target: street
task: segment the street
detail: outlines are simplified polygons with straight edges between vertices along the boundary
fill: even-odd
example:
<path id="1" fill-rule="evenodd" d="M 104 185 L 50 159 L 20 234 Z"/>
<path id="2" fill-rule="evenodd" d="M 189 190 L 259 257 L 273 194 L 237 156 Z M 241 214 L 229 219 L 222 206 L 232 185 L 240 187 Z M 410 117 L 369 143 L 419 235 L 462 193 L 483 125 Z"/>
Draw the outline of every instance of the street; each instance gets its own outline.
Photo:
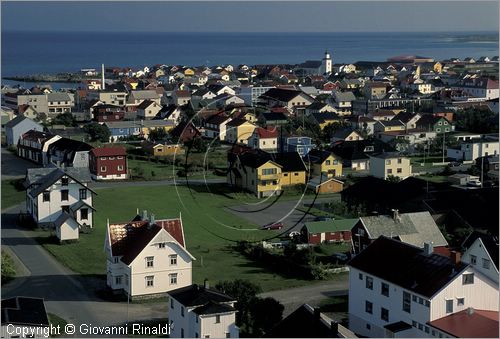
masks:
<path id="1" fill-rule="evenodd" d="M 29 168 L 35 168 L 39 166 L 32 162 L 22 159 L 15 155 L 4 147 L 1 147 L 1 172 L 2 180 L 8 180 L 13 179 L 24 178 L 26 174 L 26 170 Z"/>

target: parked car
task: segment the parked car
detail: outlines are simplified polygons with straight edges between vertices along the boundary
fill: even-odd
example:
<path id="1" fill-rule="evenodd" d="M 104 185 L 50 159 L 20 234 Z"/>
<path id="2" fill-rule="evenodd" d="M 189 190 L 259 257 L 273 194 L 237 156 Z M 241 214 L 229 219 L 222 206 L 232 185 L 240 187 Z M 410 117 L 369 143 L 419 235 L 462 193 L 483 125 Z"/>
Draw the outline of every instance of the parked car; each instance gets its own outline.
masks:
<path id="1" fill-rule="evenodd" d="M 346 263 L 349 259 L 349 257 L 344 253 L 340 253 L 340 252 L 338 253 L 333 253 L 331 257 L 339 263 Z"/>
<path id="2" fill-rule="evenodd" d="M 467 182 L 467 186 L 472 187 L 481 187 L 481 181 L 476 179 L 472 180 L 471 180 Z"/>
<path id="3" fill-rule="evenodd" d="M 267 224 L 261 227 L 261 229 L 266 230 L 279 230 L 283 228 L 284 226 L 282 222 L 275 222 L 273 223 Z"/>

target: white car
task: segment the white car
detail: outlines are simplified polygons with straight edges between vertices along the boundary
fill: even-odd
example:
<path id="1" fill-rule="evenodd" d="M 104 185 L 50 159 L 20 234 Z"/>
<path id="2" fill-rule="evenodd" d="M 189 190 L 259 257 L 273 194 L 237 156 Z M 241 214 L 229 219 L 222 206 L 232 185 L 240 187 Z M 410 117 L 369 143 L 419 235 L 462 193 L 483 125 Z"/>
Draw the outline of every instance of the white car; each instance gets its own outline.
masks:
<path id="1" fill-rule="evenodd" d="M 467 182 L 467 186 L 474 187 L 481 187 L 481 182 L 482 181 L 474 179 L 476 180 L 471 180 Z"/>

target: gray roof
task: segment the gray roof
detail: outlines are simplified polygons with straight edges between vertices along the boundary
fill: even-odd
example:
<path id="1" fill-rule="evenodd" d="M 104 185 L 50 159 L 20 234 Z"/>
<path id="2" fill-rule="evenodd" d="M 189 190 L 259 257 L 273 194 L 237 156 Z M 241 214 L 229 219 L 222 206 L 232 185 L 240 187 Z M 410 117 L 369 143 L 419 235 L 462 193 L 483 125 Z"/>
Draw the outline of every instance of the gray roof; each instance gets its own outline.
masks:
<path id="1" fill-rule="evenodd" d="M 77 201 L 77 202 L 70 206 L 70 210 L 74 212 L 79 210 L 79 209 L 83 207 L 87 207 L 95 211 L 95 208 L 92 206 L 88 204 L 82 200 Z"/>
<path id="2" fill-rule="evenodd" d="M 356 99 L 355 95 L 351 92 L 336 92 L 335 94 L 335 98 L 336 102 L 352 101 L 356 100 Z"/>
<path id="3" fill-rule="evenodd" d="M 146 100 L 147 99 L 157 99 L 161 96 L 154 90 L 138 90 L 136 91 L 131 91 L 131 93 L 130 95 L 134 97 L 136 99 L 142 100 L 142 99 Z"/>
<path id="4" fill-rule="evenodd" d="M 59 217 L 52 223 L 52 225 L 54 228 L 58 228 L 59 227 L 67 221 L 65 220 L 72 219 L 73 219 L 72 216 L 67 213 L 68 212 L 63 211 Z M 76 220 L 75 221 L 76 223 Z"/>
<path id="5" fill-rule="evenodd" d="M 74 167 L 69 167 L 64 169 L 55 167 L 57 168 L 36 168 L 28 169 L 27 174 L 26 183 L 28 187 L 34 184 L 39 185 L 33 189 L 28 193 L 33 197 L 37 196 L 44 191 L 63 176 L 65 174 L 83 185 L 83 184 L 91 181 L 90 173 L 88 168 Z M 87 188 L 93 192 L 88 186 Z"/>
<path id="6" fill-rule="evenodd" d="M 128 128 L 139 127 L 137 124 L 137 122 L 131 121 L 115 121 L 113 122 L 105 122 L 104 124 L 109 128 Z"/>
<path id="7" fill-rule="evenodd" d="M 382 235 L 389 237 L 399 236 L 401 241 L 421 248 L 423 247 L 424 242 L 432 242 L 434 246 L 447 246 L 448 244 L 429 212 L 425 211 L 426 212 L 406 213 L 399 214 L 400 220 L 396 222 L 392 216 L 375 216 L 361 217 L 360 219 L 364 225 L 369 235 L 370 239 L 376 239 Z"/>
<path id="8" fill-rule="evenodd" d="M 29 119 L 22 114 L 19 114 L 19 115 L 5 124 L 5 128 L 11 128 L 15 126 L 26 119 Z"/>
<path id="9" fill-rule="evenodd" d="M 67 93 L 63 92 L 53 92 L 47 94 L 47 100 L 50 101 L 70 101 L 72 100 L 71 96 Z"/>

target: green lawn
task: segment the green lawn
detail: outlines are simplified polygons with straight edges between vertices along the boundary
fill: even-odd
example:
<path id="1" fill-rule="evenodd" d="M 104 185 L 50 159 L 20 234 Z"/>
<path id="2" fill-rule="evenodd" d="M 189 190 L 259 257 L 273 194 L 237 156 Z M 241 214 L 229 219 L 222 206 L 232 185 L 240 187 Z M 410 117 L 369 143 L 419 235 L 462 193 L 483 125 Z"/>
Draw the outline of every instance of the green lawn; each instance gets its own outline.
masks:
<path id="1" fill-rule="evenodd" d="M 1 208 L 4 209 L 18 204 L 24 201 L 26 194 L 24 189 L 21 184 L 22 180 L 16 179 L 14 180 L 2 180 L 1 185 Z"/>
<path id="2" fill-rule="evenodd" d="M 448 176 L 438 175 L 421 175 L 417 177 L 427 181 L 437 183 L 444 183 L 448 182 Z"/>
<path id="3" fill-rule="evenodd" d="M 196 187 L 197 191 L 191 191 L 185 186 L 178 187 L 170 186 L 160 186 L 156 187 L 127 187 L 96 190 L 99 195 L 95 196 L 94 205 L 97 211 L 94 216 L 94 228 L 92 234 L 82 234 L 78 243 L 62 245 L 41 240 L 45 248 L 74 271 L 85 274 L 105 274 L 105 261 L 104 244 L 106 221 L 108 217 L 111 223 L 131 220 L 135 216 L 136 208 L 154 213 L 157 219 L 177 217 L 182 213 L 187 248 L 197 259 L 193 264 L 193 278 L 195 283 L 202 283 L 206 277 L 215 284 L 219 280 L 247 279 L 259 284 L 265 291 L 303 285 L 313 283 L 309 281 L 282 277 L 267 270 L 258 264 L 245 258 L 229 247 L 238 240 L 257 241 L 270 236 L 272 232 L 256 230 L 256 226 L 224 210 L 223 206 L 234 205 L 258 201 L 255 197 L 242 193 L 221 192 L 216 194 L 207 192 L 206 188 Z M 210 188 L 215 189 L 213 184 Z"/>

